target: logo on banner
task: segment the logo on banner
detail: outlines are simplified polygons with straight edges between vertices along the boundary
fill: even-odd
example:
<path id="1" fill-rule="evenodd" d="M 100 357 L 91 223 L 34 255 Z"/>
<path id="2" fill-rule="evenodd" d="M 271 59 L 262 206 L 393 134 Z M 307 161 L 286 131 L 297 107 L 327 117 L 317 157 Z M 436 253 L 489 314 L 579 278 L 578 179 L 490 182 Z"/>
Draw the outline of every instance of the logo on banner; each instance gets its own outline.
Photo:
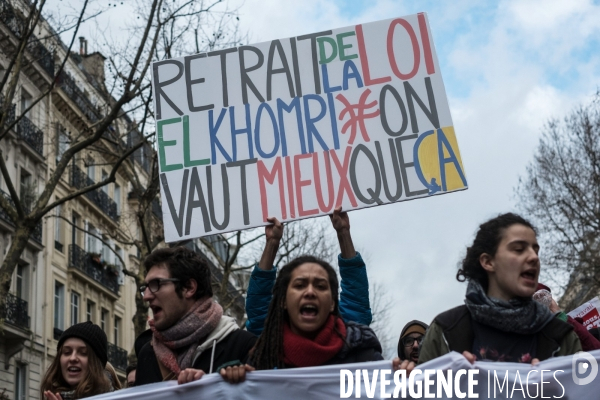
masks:
<path id="1" fill-rule="evenodd" d="M 572 362 L 572 376 L 575 384 L 580 385 L 586 385 L 590 383 L 595 379 L 598 374 L 598 364 L 594 357 L 590 354 L 582 351 L 577 353 L 573 355 Z"/>

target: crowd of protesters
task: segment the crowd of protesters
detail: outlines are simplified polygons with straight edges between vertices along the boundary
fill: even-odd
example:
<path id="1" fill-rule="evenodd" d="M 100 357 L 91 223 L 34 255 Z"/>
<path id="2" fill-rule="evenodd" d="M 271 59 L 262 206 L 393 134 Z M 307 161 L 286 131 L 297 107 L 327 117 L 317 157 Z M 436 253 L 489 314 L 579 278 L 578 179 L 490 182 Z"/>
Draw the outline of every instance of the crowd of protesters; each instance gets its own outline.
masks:
<path id="1" fill-rule="evenodd" d="M 372 317 L 369 300 L 367 268 L 351 239 L 349 216 L 338 207 L 331 216 L 331 223 L 337 234 L 340 250 L 338 261 L 340 280 L 335 269 L 326 261 L 307 255 L 296 258 L 278 270 L 273 266 L 285 227 L 275 218 L 269 219 L 270 225 L 265 228 L 266 242 L 262 257 L 252 272 L 246 298 L 247 328 L 241 330 L 233 319 L 223 314 L 221 306 L 213 300 L 209 267 L 199 255 L 184 247 L 165 248 L 155 251 L 144 260 L 145 283 L 139 288 L 153 315 L 149 322 L 150 328 L 136 339 L 135 348 L 137 363 L 126 368 L 126 383 L 128 387 L 175 379 L 181 384 L 200 379 L 203 375 L 217 372 L 230 383 L 242 382 L 251 371 L 364 362 L 382 360 L 382 348 L 374 331 L 369 327 Z M 464 304 L 439 314 L 429 325 L 419 320 L 409 321 L 400 332 L 397 356 L 392 362 L 394 369 L 404 369 L 409 373 L 415 366 L 456 350 L 472 363 L 478 360 L 535 363 L 553 357 L 600 349 L 597 330 L 587 330 L 583 325 L 560 310 L 547 287 L 538 282 L 540 270 L 539 248 L 534 227 L 522 217 L 508 213 L 489 220 L 480 226 L 472 245 L 468 247 L 456 278 L 468 282 Z M 67 328 L 58 341 L 57 356 L 42 380 L 41 395 L 46 400 L 78 399 L 120 389 L 121 385 L 107 359 L 107 341 L 105 333 L 96 325 L 86 322 Z"/>

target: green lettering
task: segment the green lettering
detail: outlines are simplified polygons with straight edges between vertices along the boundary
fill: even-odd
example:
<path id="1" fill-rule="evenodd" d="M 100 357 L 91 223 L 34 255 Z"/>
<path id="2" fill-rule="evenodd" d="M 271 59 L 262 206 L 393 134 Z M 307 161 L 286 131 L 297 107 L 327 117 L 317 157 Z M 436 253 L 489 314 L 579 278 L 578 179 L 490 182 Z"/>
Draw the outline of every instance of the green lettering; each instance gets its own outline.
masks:
<path id="1" fill-rule="evenodd" d="M 158 145 L 159 149 L 160 159 L 160 168 L 161 172 L 165 172 L 177 170 L 183 168 L 183 164 L 174 164 L 168 165 L 166 162 L 165 147 L 170 146 L 175 146 L 177 142 L 174 140 L 165 141 L 163 138 L 163 126 L 167 125 L 181 122 L 181 118 L 180 117 L 174 118 L 157 122 Z"/>
<path id="2" fill-rule="evenodd" d="M 189 116 L 185 115 L 183 118 L 184 145 L 184 163 L 185 167 L 189 167 L 201 165 L 206 165 L 210 163 L 210 158 L 206 159 L 195 160 L 191 160 L 190 154 L 190 148 L 189 125 Z"/>
<path id="3" fill-rule="evenodd" d="M 356 54 L 345 55 L 345 49 L 349 49 L 352 48 L 352 44 L 344 44 L 342 40 L 346 37 L 352 36 L 356 35 L 354 31 L 351 31 L 349 32 L 342 33 L 337 35 L 337 41 L 339 52 L 341 62 L 342 61 L 356 58 L 359 56 Z"/>
<path id="4" fill-rule="evenodd" d="M 318 37 L 317 40 L 319 47 L 320 58 L 319 63 L 324 64 L 328 63 L 334 60 L 337 56 L 337 47 L 336 42 L 334 39 L 327 37 Z M 325 43 L 329 43 L 332 49 L 332 53 L 330 57 L 327 57 L 326 54 Z"/>

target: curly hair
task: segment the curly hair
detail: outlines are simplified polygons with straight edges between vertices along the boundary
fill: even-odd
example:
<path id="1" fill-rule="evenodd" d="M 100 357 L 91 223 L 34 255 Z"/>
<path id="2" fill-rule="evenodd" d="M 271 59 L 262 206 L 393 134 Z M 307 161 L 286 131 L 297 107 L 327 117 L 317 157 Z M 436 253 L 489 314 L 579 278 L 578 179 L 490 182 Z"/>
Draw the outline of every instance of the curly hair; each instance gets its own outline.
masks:
<path id="1" fill-rule="evenodd" d="M 519 215 L 512 213 L 506 213 L 498 216 L 480 225 L 473 243 L 467 250 L 466 254 L 457 273 L 456 278 L 459 282 L 473 279 L 479 283 L 486 291 L 488 287 L 488 275 L 481 265 L 480 260 L 480 255 L 486 253 L 494 257 L 506 229 L 513 225 L 518 224 L 531 228 L 537 234 L 535 227 L 528 221 Z"/>
<path id="2" fill-rule="evenodd" d="M 64 345 L 64 342 L 58 350 L 56 356 L 45 374 L 40 387 L 41 393 L 41 398 L 44 399 L 44 392 L 48 390 L 54 393 L 74 391 L 74 398 L 79 399 L 93 396 L 111 391 L 111 383 L 99 358 L 90 346 L 86 342 L 88 361 L 87 372 L 76 387 L 72 387 L 67 383 L 62 374 L 60 360 Z"/>
<path id="3" fill-rule="evenodd" d="M 211 283 L 211 273 L 210 268 L 206 260 L 197 253 L 183 246 L 171 248 L 162 248 L 154 251 L 144 259 L 144 266 L 146 273 L 154 266 L 165 265 L 169 271 L 171 278 L 175 278 L 181 280 L 175 284 L 177 294 L 181 299 L 183 289 L 192 278 L 197 282 L 197 289 L 194 298 L 199 299 L 207 296 L 212 298 L 213 294 Z"/>
<path id="4" fill-rule="evenodd" d="M 339 283 L 336 272 L 332 266 L 326 262 L 313 256 L 301 256 L 282 267 L 277 277 L 273 290 L 273 296 L 270 304 L 263 331 L 254 347 L 251 351 L 248 363 L 259 370 L 278 368 L 286 368 L 283 359 L 283 323 L 289 323 L 289 316 L 285 308 L 285 304 L 288 287 L 291 280 L 292 272 L 297 268 L 306 263 L 314 263 L 319 265 L 327 272 L 329 284 L 334 305 L 334 309 L 331 313 L 337 318 L 341 318 L 339 310 Z M 336 330 L 337 334 L 344 339 L 342 335 Z"/>

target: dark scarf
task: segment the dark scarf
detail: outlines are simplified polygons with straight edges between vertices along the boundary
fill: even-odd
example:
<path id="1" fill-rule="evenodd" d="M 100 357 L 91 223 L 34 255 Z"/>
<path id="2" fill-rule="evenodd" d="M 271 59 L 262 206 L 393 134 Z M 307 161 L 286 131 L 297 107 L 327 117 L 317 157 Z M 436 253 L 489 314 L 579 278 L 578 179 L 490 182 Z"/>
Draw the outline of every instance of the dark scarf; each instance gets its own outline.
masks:
<path id="1" fill-rule="evenodd" d="M 470 280 L 467 289 L 465 303 L 470 312 L 472 319 L 482 324 L 504 332 L 523 334 L 525 335 L 537 333 L 548 323 L 554 318 L 553 313 L 545 306 L 529 298 L 516 298 L 512 299 L 508 302 L 498 299 L 488 297 L 486 293 L 480 284 L 474 280 Z"/>
<path id="2" fill-rule="evenodd" d="M 216 328 L 222 316 L 223 312 L 222 307 L 213 301 L 212 297 L 208 297 L 197 301 L 189 312 L 174 325 L 163 331 L 157 331 L 154 325 L 154 320 L 150 320 L 149 324 L 153 333 L 152 341 L 152 345 L 157 358 L 163 365 L 177 376 L 181 370 L 191 367 L 192 362 L 192 358 L 201 339 L 206 337 Z"/>
<path id="3" fill-rule="evenodd" d="M 346 327 L 342 320 L 330 314 L 324 326 L 313 341 L 304 337 L 293 333 L 288 323 L 284 323 L 283 332 L 284 362 L 288 365 L 295 367 L 300 367 L 319 366 L 330 360 L 342 349 L 346 335 Z M 343 337 L 336 333 L 334 327 Z"/>

